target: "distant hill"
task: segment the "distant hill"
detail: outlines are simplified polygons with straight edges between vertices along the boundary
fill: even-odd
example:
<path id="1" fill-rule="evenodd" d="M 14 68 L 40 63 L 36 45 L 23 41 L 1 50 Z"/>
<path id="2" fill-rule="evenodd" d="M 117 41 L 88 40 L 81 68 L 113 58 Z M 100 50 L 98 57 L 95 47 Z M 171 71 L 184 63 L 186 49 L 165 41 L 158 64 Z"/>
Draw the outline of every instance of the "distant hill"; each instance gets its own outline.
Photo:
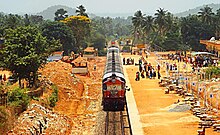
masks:
<path id="1" fill-rule="evenodd" d="M 61 5 L 57 5 L 49 7 L 47 9 L 41 12 L 37 13 L 37 15 L 42 15 L 45 20 L 49 19 L 50 20 L 54 20 L 55 14 L 55 13 L 57 10 L 62 8 L 67 11 L 67 12 L 69 16 L 71 15 L 75 15 L 76 13 L 75 14 L 76 9 L 74 8 L 69 7 Z"/>
<path id="2" fill-rule="evenodd" d="M 55 14 L 56 11 L 61 8 L 65 9 L 68 13 L 69 17 L 71 15 L 76 15 L 75 11 L 77 10 L 74 8 L 69 7 L 62 5 L 56 5 L 54 6 L 48 7 L 47 9 L 41 12 L 37 13 L 37 15 L 41 15 L 43 16 L 45 20 L 50 19 L 50 20 L 54 20 Z M 107 17 L 107 16 L 115 18 L 113 17 L 122 17 L 127 18 L 129 16 L 133 16 L 134 13 L 98 13 L 92 14 L 94 13 L 88 13 L 89 17 L 92 18 L 97 17 L 95 16 Z M 174 14 L 175 16 L 180 17 L 184 17 L 189 15 L 190 14 L 198 14 L 199 10 L 207 5 L 203 5 L 204 6 L 200 6 L 193 9 L 190 9 L 187 11 L 182 12 Z M 211 7 L 213 12 L 217 12 L 215 11 L 220 8 L 220 4 L 206 4 L 208 5 L 207 6 Z M 146 13 L 146 15 L 153 15 L 153 13 Z"/>
<path id="3" fill-rule="evenodd" d="M 204 6 L 200 6 L 193 9 L 190 9 L 187 11 L 182 12 L 174 14 L 175 16 L 180 17 L 185 17 L 189 15 L 189 14 L 193 15 L 194 14 L 198 14 L 198 12 L 199 12 L 201 8 L 205 7 L 206 5 L 203 5 Z M 220 4 L 207 4 L 207 7 L 208 6 L 212 8 L 212 11 L 216 13 L 216 10 L 220 9 Z"/>

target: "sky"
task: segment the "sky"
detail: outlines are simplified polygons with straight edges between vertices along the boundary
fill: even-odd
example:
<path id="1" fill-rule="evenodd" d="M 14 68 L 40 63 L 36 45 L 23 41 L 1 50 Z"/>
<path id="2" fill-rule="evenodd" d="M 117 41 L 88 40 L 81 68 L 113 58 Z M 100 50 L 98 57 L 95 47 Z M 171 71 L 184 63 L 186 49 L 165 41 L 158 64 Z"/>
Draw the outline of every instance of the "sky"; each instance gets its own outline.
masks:
<path id="1" fill-rule="evenodd" d="M 172 13 L 177 13 L 191 9 L 200 6 L 207 4 L 215 3 L 216 4 L 220 4 L 220 0 L 0 0 L 0 12 L 11 13 L 17 13 L 15 14 L 24 13 L 37 13 L 42 11 L 51 6 L 56 5 L 63 5 L 75 8 L 80 5 L 83 5 L 86 9 L 88 14 L 89 13 L 133 13 L 137 11 L 138 10 L 140 10 L 145 13 L 155 13 L 157 9 L 162 8 Z"/>

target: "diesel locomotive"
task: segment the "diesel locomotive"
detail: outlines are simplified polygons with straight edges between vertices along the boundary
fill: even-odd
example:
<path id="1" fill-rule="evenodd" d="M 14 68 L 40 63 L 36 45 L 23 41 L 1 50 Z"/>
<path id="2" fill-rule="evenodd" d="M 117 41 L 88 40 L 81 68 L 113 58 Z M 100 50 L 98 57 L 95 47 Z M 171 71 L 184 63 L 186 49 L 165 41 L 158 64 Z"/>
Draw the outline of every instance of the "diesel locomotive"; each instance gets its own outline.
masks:
<path id="1" fill-rule="evenodd" d="M 106 111 L 123 111 L 124 109 L 125 103 L 126 101 L 125 97 L 126 87 L 126 82 L 123 71 L 120 55 L 120 51 L 118 47 L 113 45 L 113 46 L 108 47 L 107 53 L 107 57 L 106 64 L 103 76 L 102 83 L 102 92 L 103 96 L 102 100 L 103 110 Z"/>

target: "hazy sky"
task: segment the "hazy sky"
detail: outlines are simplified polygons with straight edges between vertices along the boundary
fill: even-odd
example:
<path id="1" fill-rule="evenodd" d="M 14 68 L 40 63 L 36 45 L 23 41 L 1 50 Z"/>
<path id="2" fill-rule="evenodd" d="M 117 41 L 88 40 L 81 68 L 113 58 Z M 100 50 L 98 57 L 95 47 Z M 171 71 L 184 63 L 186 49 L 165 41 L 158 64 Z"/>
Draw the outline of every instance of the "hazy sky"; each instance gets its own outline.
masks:
<path id="1" fill-rule="evenodd" d="M 138 10 L 140 10 L 146 13 L 155 13 L 157 9 L 162 8 L 171 12 L 172 13 L 176 13 L 188 10 L 205 4 L 209 4 L 213 3 L 218 4 L 220 3 L 220 0 L 0 0 L 0 12 L 11 13 L 36 13 L 42 11 L 48 7 L 54 5 L 65 5 L 71 7 L 76 7 L 80 5 L 81 3 L 87 10 L 87 12 L 92 13 L 133 13 L 137 11 Z"/>

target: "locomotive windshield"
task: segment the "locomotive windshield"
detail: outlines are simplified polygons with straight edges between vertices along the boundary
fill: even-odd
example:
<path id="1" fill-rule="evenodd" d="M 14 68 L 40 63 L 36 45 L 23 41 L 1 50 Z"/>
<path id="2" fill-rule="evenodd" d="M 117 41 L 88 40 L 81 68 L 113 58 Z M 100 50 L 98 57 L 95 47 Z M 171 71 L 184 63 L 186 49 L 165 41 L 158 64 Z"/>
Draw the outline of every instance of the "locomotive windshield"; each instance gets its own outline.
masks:
<path id="1" fill-rule="evenodd" d="M 107 86 L 107 90 L 121 90 L 122 88 L 120 84 L 112 84 Z"/>
<path id="2" fill-rule="evenodd" d="M 119 53 L 119 49 L 115 47 L 114 48 L 110 48 L 108 49 L 108 53 L 112 53 L 114 50 L 114 52 Z"/>

